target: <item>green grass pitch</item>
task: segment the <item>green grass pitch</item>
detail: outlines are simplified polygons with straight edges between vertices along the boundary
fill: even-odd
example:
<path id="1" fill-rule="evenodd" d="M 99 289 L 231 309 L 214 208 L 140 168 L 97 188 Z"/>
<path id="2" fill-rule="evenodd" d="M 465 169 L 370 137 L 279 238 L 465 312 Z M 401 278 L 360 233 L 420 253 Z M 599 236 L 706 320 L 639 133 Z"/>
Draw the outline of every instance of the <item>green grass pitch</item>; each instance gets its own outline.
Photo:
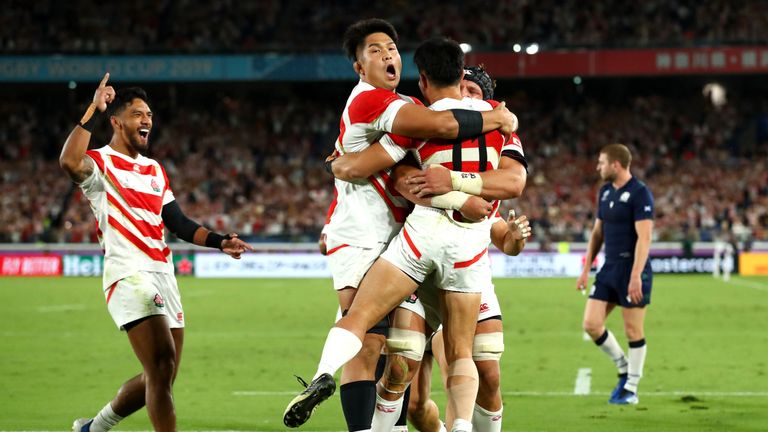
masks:
<path id="1" fill-rule="evenodd" d="M 618 407 L 605 403 L 616 378 L 612 363 L 590 342 L 584 340 L 580 326 L 585 298 L 575 292 L 573 279 L 508 279 L 495 281 L 504 313 L 506 351 L 502 360 L 505 431 L 768 431 L 768 278 L 734 278 L 729 284 L 706 276 L 657 276 L 646 325 L 648 353 L 638 406 Z M 187 321 L 184 355 L 174 393 L 180 430 L 282 431 L 282 409 L 300 388 L 292 374 L 310 378 L 336 311 L 336 299 L 329 280 L 263 280 L 179 278 Z M 74 418 L 94 415 L 112 396 L 122 382 L 140 370 L 124 334 L 118 332 L 107 314 L 98 278 L 1 278 L 0 283 L 0 431 L 66 431 Z M 341 431 L 345 429 L 338 398 L 335 394 L 300 431 Z M 116 430 L 131 431 L 152 429 L 144 409 L 122 422 Z M 591 368 L 591 394 L 573 395 L 578 369 Z M 614 314 L 608 323 L 625 346 L 619 314 Z M 446 396 L 435 388 L 434 398 L 442 405 Z"/>

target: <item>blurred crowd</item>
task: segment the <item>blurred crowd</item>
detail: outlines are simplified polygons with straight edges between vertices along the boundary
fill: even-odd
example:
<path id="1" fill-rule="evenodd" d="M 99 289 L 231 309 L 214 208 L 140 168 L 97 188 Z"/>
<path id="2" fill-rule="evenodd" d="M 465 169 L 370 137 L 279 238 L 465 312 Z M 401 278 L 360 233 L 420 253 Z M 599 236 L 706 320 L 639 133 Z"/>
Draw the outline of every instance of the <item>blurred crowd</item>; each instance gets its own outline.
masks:
<path id="1" fill-rule="evenodd" d="M 520 132 L 530 165 L 528 184 L 522 198 L 503 203 L 503 210 L 512 207 L 533 219 L 535 239 L 541 242 L 587 241 L 594 218 L 594 207 L 600 183 L 595 170 L 598 149 L 611 142 L 624 142 L 634 151 L 633 174 L 650 185 L 656 200 L 656 241 L 708 241 L 724 235 L 743 241 L 768 240 L 768 170 L 766 154 L 768 114 L 763 101 L 758 96 L 732 97 L 732 102 L 718 110 L 701 97 L 690 99 L 654 94 L 638 94 L 619 101 L 599 95 L 574 99 L 541 97 L 522 92 L 511 95 L 500 95 L 520 117 Z M 338 133 L 339 116 L 346 94 L 340 94 L 338 101 L 295 97 L 269 99 L 240 94 L 190 102 L 159 101 L 153 108 L 157 115 L 150 140 L 151 156 L 165 164 L 177 201 L 190 217 L 220 232 L 237 232 L 252 241 L 315 241 L 322 229 L 333 194 L 332 180 L 321 166 Z M 94 219 L 86 200 L 58 167 L 57 158 L 63 141 L 83 108 L 55 99 L 45 103 L 41 94 L 37 102 L 0 101 L 0 113 L 7 121 L 0 134 L 0 242 L 96 242 Z M 92 148 L 105 144 L 112 132 L 104 119 L 95 132 Z"/>
<path id="2" fill-rule="evenodd" d="M 401 34 L 401 48 L 409 49 L 430 36 L 445 35 L 481 48 L 510 50 L 515 43 L 538 43 L 545 48 L 570 47 L 620 47 L 685 46 L 703 44 L 765 44 L 768 40 L 768 2 L 761 0 L 746 1 L 712 0 L 704 2 L 695 0 L 599 1 L 587 2 L 576 0 L 445 0 L 372 2 L 335 0 L 322 2 L 322 8 L 314 1 L 276 1 L 243 2 L 232 0 L 205 2 L 178 0 L 94 3 L 82 0 L 63 2 L 52 0 L 29 2 L 11 0 L 0 17 L 0 51 L 4 53 L 31 54 L 74 53 L 78 54 L 213 53 L 272 51 L 340 51 L 340 39 L 346 27 L 359 18 L 378 17 L 390 20 Z"/>

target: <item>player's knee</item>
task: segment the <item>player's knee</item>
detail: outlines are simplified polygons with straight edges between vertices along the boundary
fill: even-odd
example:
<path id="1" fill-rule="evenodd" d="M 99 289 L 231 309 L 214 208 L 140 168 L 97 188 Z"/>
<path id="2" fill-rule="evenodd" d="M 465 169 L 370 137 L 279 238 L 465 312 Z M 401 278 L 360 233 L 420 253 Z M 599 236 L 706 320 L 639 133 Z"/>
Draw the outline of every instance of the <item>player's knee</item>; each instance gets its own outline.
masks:
<path id="1" fill-rule="evenodd" d="M 591 336 L 595 337 L 599 336 L 602 332 L 603 328 L 603 323 L 599 320 L 589 319 L 585 319 L 582 326 L 584 331 Z"/>
<path id="2" fill-rule="evenodd" d="M 387 374 L 388 379 L 394 382 L 403 383 L 409 383 L 412 379 L 419 366 L 421 362 L 398 355 L 390 355 L 389 362 L 389 367 Z"/>
<path id="3" fill-rule="evenodd" d="M 426 338 L 423 333 L 416 331 L 395 328 L 391 328 L 387 340 L 387 347 L 389 352 L 413 361 L 417 363 L 422 360 L 424 351 L 426 346 Z"/>
<path id="4" fill-rule="evenodd" d="M 176 362 L 175 357 L 172 352 L 171 354 L 158 354 L 149 364 L 145 365 L 145 369 L 144 371 L 147 378 L 152 381 L 171 383 L 173 381 L 176 369 Z"/>
<path id="5" fill-rule="evenodd" d="M 639 340 L 644 338 L 644 332 L 642 327 L 635 325 L 631 323 L 625 323 L 624 327 L 626 336 L 629 341 L 634 341 Z"/>

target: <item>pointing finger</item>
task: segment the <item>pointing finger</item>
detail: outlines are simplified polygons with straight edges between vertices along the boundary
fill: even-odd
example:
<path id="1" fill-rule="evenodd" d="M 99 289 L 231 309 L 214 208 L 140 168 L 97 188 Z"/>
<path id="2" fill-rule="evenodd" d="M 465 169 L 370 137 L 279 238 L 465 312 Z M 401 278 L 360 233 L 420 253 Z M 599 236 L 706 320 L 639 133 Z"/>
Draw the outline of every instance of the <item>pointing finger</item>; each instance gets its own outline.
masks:
<path id="1" fill-rule="evenodd" d="M 99 87 L 101 88 L 105 87 L 110 75 L 108 71 L 104 76 L 100 83 Z"/>

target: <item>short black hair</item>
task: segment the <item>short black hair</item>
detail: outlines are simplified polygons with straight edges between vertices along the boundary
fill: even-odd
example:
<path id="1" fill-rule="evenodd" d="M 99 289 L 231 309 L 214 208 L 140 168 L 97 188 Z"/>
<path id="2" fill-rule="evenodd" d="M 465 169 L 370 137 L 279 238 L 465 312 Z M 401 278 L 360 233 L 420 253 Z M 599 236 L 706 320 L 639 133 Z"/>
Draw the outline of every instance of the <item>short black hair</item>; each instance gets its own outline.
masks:
<path id="1" fill-rule="evenodd" d="M 432 38 L 419 45 L 414 54 L 414 62 L 417 66 L 420 73 L 424 73 L 431 83 L 441 86 L 449 86 L 457 84 L 461 78 L 461 75 L 464 68 L 464 53 L 457 42 L 446 38 Z"/>
<path id="2" fill-rule="evenodd" d="M 120 114 L 134 99 L 140 99 L 149 105 L 149 101 L 145 90 L 138 87 L 130 87 L 117 90 L 113 101 L 108 106 L 108 114 L 111 116 Z"/>
<path id="3" fill-rule="evenodd" d="M 357 60 L 357 51 L 364 42 L 366 37 L 374 33 L 386 33 L 396 44 L 398 41 L 398 35 L 394 27 L 388 21 L 378 18 L 371 18 L 358 21 L 348 27 L 344 35 L 343 42 L 343 48 L 348 58 L 353 62 Z"/>

